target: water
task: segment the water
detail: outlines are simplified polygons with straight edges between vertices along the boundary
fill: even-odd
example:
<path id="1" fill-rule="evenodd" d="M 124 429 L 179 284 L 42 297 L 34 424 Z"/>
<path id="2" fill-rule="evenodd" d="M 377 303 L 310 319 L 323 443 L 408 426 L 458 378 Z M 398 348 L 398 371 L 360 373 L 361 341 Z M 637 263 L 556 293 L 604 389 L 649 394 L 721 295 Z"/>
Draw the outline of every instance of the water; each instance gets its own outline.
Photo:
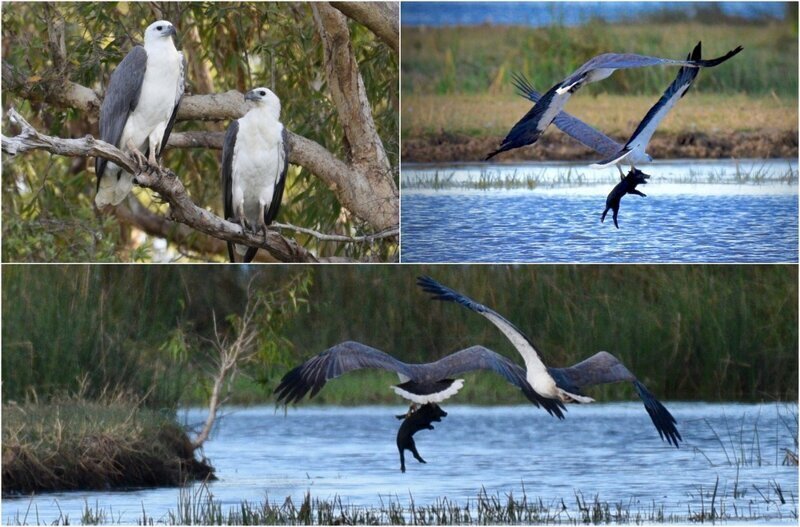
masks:
<path id="1" fill-rule="evenodd" d="M 402 210 L 401 257 L 403 262 L 798 262 L 798 205 L 797 160 L 746 160 L 737 162 L 705 161 L 657 162 L 643 169 L 652 176 L 648 184 L 639 187 L 648 197 L 628 195 L 622 199 L 619 216 L 620 230 L 614 228 L 610 211 L 604 224 L 599 223 L 607 194 L 619 180 L 617 169 L 588 169 L 586 164 L 532 163 L 518 165 L 402 166 Z M 511 179 L 513 189 L 492 189 Z"/>
<path id="2" fill-rule="evenodd" d="M 402 24 L 409 26 L 441 26 L 490 24 L 497 25 L 521 25 L 535 27 L 557 24 L 571 26 L 583 24 L 594 19 L 609 22 L 619 22 L 629 20 L 640 20 L 647 15 L 665 12 L 679 12 L 684 18 L 691 18 L 697 15 L 700 9 L 709 7 L 709 3 L 681 2 L 581 2 L 573 3 L 553 2 L 403 2 L 402 7 Z M 714 3 L 714 7 L 726 15 L 756 20 L 767 19 L 783 19 L 787 13 L 785 5 L 780 3 L 728 2 Z"/>
<path id="3" fill-rule="evenodd" d="M 308 490 L 316 499 L 340 496 L 345 504 L 375 506 L 395 499 L 407 507 L 411 495 L 418 506 L 442 497 L 463 504 L 474 499 L 483 487 L 489 495 L 511 493 L 520 498 L 523 486 L 529 500 L 539 498 L 556 509 L 562 500 L 572 508 L 578 491 L 590 502 L 596 494 L 601 500 L 647 510 L 664 505 L 666 515 L 701 510 L 701 491 L 707 508 L 715 482 L 719 477 L 718 506 L 724 501 L 730 514 L 735 503 L 740 515 L 796 525 L 798 485 L 797 467 L 782 466 L 783 448 L 796 449 L 791 434 L 797 435 L 796 406 L 683 403 L 668 403 L 685 441 L 679 450 L 662 443 L 641 404 L 632 402 L 570 407 L 566 420 L 560 421 L 531 406 L 493 407 L 444 406 L 449 415 L 431 431 L 420 431 L 415 437 L 420 453 L 428 463 L 423 465 L 410 458 L 406 474 L 401 473 L 394 441 L 399 422 L 392 415 L 404 412 L 406 407 L 307 408 L 290 409 L 286 416 L 270 407 L 231 409 L 204 450 L 216 468 L 219 480 L 210 484 L 210 490 L 226 511 L 245 500 L 282 502 L 289 495 L 297 505 Z M 49 523 L 63 514 L 78 522 L 85 504 L 106 510 L 114 521 L 137 522 L 143 507 L 157 522 L 177 507 L 179 489 L 166 488 L 120 492 L 72 492 L 3 500 L 2 519 L 10 524 L 17 516 Z M 204 410 L 190 410 L 184 414 L 190 424 L 203 420 Z M 743 457 L 748 461 L 738 468 L 727 461 Z M 732 498 L 734 485 L 745 496 Z M 779 486 L 786 503 L 781 503 L 776 494 Z M 715 432 L 723 439 L 725 450 L 715 438 Z"/>

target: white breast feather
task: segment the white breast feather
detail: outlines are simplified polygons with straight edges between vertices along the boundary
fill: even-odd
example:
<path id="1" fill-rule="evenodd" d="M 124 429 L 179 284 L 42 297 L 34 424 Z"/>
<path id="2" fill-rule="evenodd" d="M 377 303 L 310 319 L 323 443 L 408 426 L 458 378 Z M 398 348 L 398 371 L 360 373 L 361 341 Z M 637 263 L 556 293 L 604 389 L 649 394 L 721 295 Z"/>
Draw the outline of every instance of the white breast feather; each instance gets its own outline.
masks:
<path id="1" fill-rule="evenodd" d="M 245 214 L 250 225 L 258 225 L 260 212 L 263 206 L 269 208 L 278 179 L 282 171 L 283 145 L 282 135 L 283 125 L 266 111 L 252 110 L 239 120 L 239 127 L 232 162 L 232 192 L 234 211 L 238 211 L 236 204 L 239 199 L 243 200 Z"/>
<path id="2" fill-rule="evenodd" d="M 160 126 L 162 135 L 175 107 L 178 90 L 182 92 L 183 68 L 182 54 L 173 47 L 170 51 L 166 46 L 154 51 L 148 51 L 147 65 L 137 106 L 130 115 L 123 131 L 121 145 L 124 149 L 130 139 L 143 152 L 148 148 L 147 140 L 149 135 Z"/>

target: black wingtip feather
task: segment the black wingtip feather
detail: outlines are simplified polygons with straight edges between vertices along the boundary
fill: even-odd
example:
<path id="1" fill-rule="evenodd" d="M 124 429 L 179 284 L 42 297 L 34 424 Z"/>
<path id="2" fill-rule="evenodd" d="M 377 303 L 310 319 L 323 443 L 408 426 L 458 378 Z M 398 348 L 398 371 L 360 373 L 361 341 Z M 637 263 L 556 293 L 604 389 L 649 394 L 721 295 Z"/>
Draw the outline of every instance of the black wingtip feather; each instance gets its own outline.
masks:
<path id="1" fill-rule="evenodd" d="M 679 442 L 683 440 L 681 435 L 676 426 L 677 422 L 670 412 L 655 397 L 639 380 L 633 382 L 636 389 L 662 440 L 668 441 L 667 443 L 679 448 Z"/>

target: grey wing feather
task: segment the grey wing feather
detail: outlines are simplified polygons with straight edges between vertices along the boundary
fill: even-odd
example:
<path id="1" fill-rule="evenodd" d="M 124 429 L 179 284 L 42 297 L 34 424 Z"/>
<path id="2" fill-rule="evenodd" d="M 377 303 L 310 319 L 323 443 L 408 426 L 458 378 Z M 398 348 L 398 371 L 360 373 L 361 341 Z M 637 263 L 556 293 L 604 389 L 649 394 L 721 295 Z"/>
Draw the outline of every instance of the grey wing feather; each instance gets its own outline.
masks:
<path id="1" fill-rule="evenodd" d="M 530 386 L 526 379 L 526 373 L 525 369 L 504 356 L 482 346 L 473 346 L 447 356 L 433 363 L 422 365 L 426 370 L 438 380 L 471 371 L 484 370 L 492 371 L 500 375 L 510 383 L 519 388 L 534 405 L 543 407 L 551 414 L 561 419 L 565 418 L 562 412 L 565 408 L 560 401 L 541 397 Z M 410 366 L 415 369 L 415 364 Z"/>
<path id="2" fill-rule="evenodd" d="M 273 222 L 277 215 L 281 203 L 285 185 L 285 181 L 288 170 L 289 149 L 288 134 L 285 126 L 282 131 L 282 149 L 279 150 L 282 157 L 279 166 L 281 166 L 281 172 L 276 181 L 275 187 L 271 204 L 265 213 L 265 223 L 268 225 Z"/>
<path id="3" fill-rule="evenodd" d="M 147 61 L 147 53 L 142 46 L 135 46 L 123 59 L 111 75 L 100 110 L 99 129 L 100 139 L 118 147 L 125 125 L 130 114 L 137 106 L 145 73 Z M 94 161 L 98 187 L 108 161 L 99 157 Z"/>
<path id="4" fill-rule="evenodd" d="M 714 67 L 726 61 L 742 51 L 743 47 L 739 46 L 724 55 L 713 59 L 695 60 L 677 60 L 634 54 L 607 53 L 594 57 L 588 61 L 561 83 L 561 85 L 570 85 L 592 70 L 609 68 L 610 69 L 624 69 L 646 67 L 658 65 L 674 65 L 694 67 Z"/>
<path id="5" fill-rule="evenodd" d="M 606 352 L 600 352 L 585 360 L 567 368 L 547 368 L 559 387 L 566 391 L 579 390 L 588 386 L 621 382 L 632 382 L 661 438 L 678 448 L 682 438 L 676 427 L 676 420 L 666 408 L 616 357 Z"/>
<path id="6" fill-rule="evenodd" d="M 381 351 L 366 345 L 352 341 L 347 341 L 332 347 L 293 369 L 284 376 L 279 385 L 274 391 L 277 397 L 277 402 L 287 405 L 293 402 L 297 402 L 310 392 L 310 397 L 314 397 L 327 381 L 350 371 L 367 368 L 374 368 L 392 371 L 410 378 L 414 378 L 414 372 L 410 366 Z"/>
<path id="7" fill-rule="evenodd" d="M 592 70 L 604 68 L 623 69 L 645 67 L 660 65 L 674 65 L 694 67 L 714 67 L 726 61 L 742 51 L 742 46 L 739 46 L 724 55 L 713 59 L 683 60 L 678 60 L 628 53 L 622 54 L 612 53 L 602 54 L 591 59 L 575 72 L 575 74 Z"/>
<path id="8" fill-rule="evenodd" d="M 233 217 L 232 194 L 232 167 L 234 151 L 239 128 L 238 120 L 233 120 L 226 131 L 223 146 L 221 175 L 222 179 L 223 201 L 224 219 L 228 220 Z M 227 242 L 229 257 L 232 263 L 234 260 L 234 252 L 232 242 Z"/>
<path id="9" fill-rule="evenodd" d="M 556 117 L 553 122 L 560 130 L 581 143 L 604 156 L 610 156 L 615 154 L 624 146 L 577 118 L 562 110 Z M 535 103 L 541 98 L 541 94 L 535 90 L 527 79 L 521 74 L 515 73 L 512 78 L 520 95 Z"/>
<path id="10" fill-rule="evenodd" d="M 166 146 L 175 122 L 177 114 L 185 89 L 185 74 L 187 65 L 187 61 L 184 54 L 180 53 L 182 58 L 178 86 L 176 92 L 176 97 L 173 111 L 171 115 L 165 130 L 159 150 L 157 153 L 157 158 L 160 158 Z"/>

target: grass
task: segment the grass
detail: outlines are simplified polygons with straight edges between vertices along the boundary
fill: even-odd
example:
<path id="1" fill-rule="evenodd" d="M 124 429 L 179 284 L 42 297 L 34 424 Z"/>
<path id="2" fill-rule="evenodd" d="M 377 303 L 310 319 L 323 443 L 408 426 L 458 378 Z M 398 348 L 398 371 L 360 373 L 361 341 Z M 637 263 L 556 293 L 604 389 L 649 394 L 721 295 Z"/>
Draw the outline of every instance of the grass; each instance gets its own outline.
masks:
<path id="1" fill-rule="evenodd" d="M 124 397 L 114 397 L 101 402 L 90 402 L 73 396 L 46 404 L 7 404 L 2 407 L 2 482 L 3 494 L 82 489 L 100 489 L 151 486 L 171 486 L 183 484 L 188 479 L 210 477 L 212 468 L 195 460 L 192 446 L 183 429 L 174 421 L 173 416 L 142 408 Z"/>
<path id="2" fill-rule="evenodd" d="M 791 99 L 796 97 L 798 61 L 797 30 L 788 16 L 786 21 L 748 25 L 722 24 L 709 25 L 696 22 L 626 23 L 614 24 L 591 22 L 575 27 L 550 26 L 541 28 L 479 26 L 430 28 L 402 27 L 401 87 L 404 107 L 408 96 L 435 95 L 489 94 L 493 96 L 509 96 L 513 91 L 509 75 L 515 71 L 525 74 L 535 85 L 544 91 L 593 56 L 607 52 L 629 52 L 675 58 L 685 57 L 695 43 L 702 40 L 704 57 L 718 56 L 742 43 L 745 50 L 725 64 L 700 77 L 693 90 L 705 93 L 776 95 Z M 675 76 L 675 68 L 644 68 L 640 70 L 618 72 L 605 81 L 584 88 L 588 93 L 641 94 L 659 95 Z"/>
<path id="3" fill-rule="evenodd" d="M 379 507 L 349 505 L 338 496 L 328 499 L 314 498 L 308 491 L 298 504 L 288 497 L 282 502 L 271 502 L 268 498 L 261 502 L 244 502 L 233 506 L 224 506 L 205 485 L 181 490 L 178 507 L 165 515 L 161 521 L 167 525 L 454 525 L 608 524 L 679 523 L 714 521 L 792 520 L 797 518 L 796 497 L 787 500 L 777 484 L 765 489 L 757 489 L 757 498 L 731 495 L 721 488 L 718 480 L 712 485 L 699 487 L 693 499 L 700 502 L 699 506 L 688 506 L 685 514 L 667 512 L 666 504 L 642 503 L 634 497 L 626 502 L 608 502 L 595 495 L 589 498 L 576 490 L 573 499 L 546 500 L 528 496 L 524 486 L 518 494 L 489 494 L 483 489 L 474 499 L 461 503 L 442 497 L 426 505 L 418 505 L 412 495 L 404 505 L 397 497 L 382 498 Z M 93 508 L 87 503 L 80 521 L 84 524 L 105 524 L 128 523 L 97 507 Z M 11 519 L 10 524 L 40 523 L 33 512 L 33 517 L 19 516 Z M 143 508 L 138 524 L 152 525 L 156 520 Z M 73 519 L 63 515 L 51 523 L 58 525 L 68 525 Z"/>
<path id="4" fill-rule="evenodd" d="M 403 139 L 425 137 L 440 134 L 457 134 L 472 137 L 503 137 L 508 131 L 531 107 L 532 103 L 511 93 L 499 95 L 480 93 L 455 95 L 417 94 L 403 95 L 401 135 Z M 686 132 L 711 134 L 768 130 L 797 130 L 798 110 L 796 94 L 778 96 L 773 94 L 755 96 L 743 94 L 711 94 L 694 92 L 680 101 L 659 126 L 658 134 L 678 134 Z M 626 140 L 652 105 L 658 100 L 659 95 L 624 95 L 600 94 L 595 96 L 582 96 L 571 99 L 567 111 L 621 142 Z M 548 89 L 543 84 L 541 90 Z"/>
<path id="5" fill-rule="evenodd" d="M 743 415 L 737 425 L 724 416 L 724 430 L 716 430 L 708 420 L 704 420 L 712 434 L 717 445 L 724 456 L 726 465 L 740 467 L 759 467 L 772 464 L 792 465 L 797 466 L 798 462 L 798 415 L 797 406 L 789 405 L 776 405 L 776 410 L 778 417 L 778 427 L 783 426 L 791 439 L 793 444 L 789 447 L 779 443 L 780 433 L 775 433 L 775 444 L 766 445 L 762 442 L 759 430 L 760 426 L 758 416 L 751 426 L 746 426 L 747 416 Z M 697 451 L 707 459 L 712 466 L 717 464 L 699 447 Z M 769 453 L 769 448 L 773 449 L 774 455 Z"/>
<path id="6" fill-rule="evenodd" d="M 617 174 L 607 175 L 593 174 L 591 170 L 567 166 L 555 174 L 534 166 L 505 170 L 492 167 L 478 166 L 477 173 L 468 177 L 456 179 L 455 169 L 439 169 L 433 168 L 419 172 L 406 171 L 403 175 L 403 188 L 407 190 L 521 190 L 526 189 L 576 187 L 591 185 L 615 185 L 618 181 Z M 662 182 L 682 184 L 751 184 L 756 185 L 771 184 L 794 185 L 798 180 L 798 173 L 790 164 L 784 170 L 773 170 L 763 165 L 747 169 L 737 164 L 733 173 L 725 169 L 714 169 L 689 167 L 683 174 L 667 179 L 655 179 L 650 182 Z"/>

